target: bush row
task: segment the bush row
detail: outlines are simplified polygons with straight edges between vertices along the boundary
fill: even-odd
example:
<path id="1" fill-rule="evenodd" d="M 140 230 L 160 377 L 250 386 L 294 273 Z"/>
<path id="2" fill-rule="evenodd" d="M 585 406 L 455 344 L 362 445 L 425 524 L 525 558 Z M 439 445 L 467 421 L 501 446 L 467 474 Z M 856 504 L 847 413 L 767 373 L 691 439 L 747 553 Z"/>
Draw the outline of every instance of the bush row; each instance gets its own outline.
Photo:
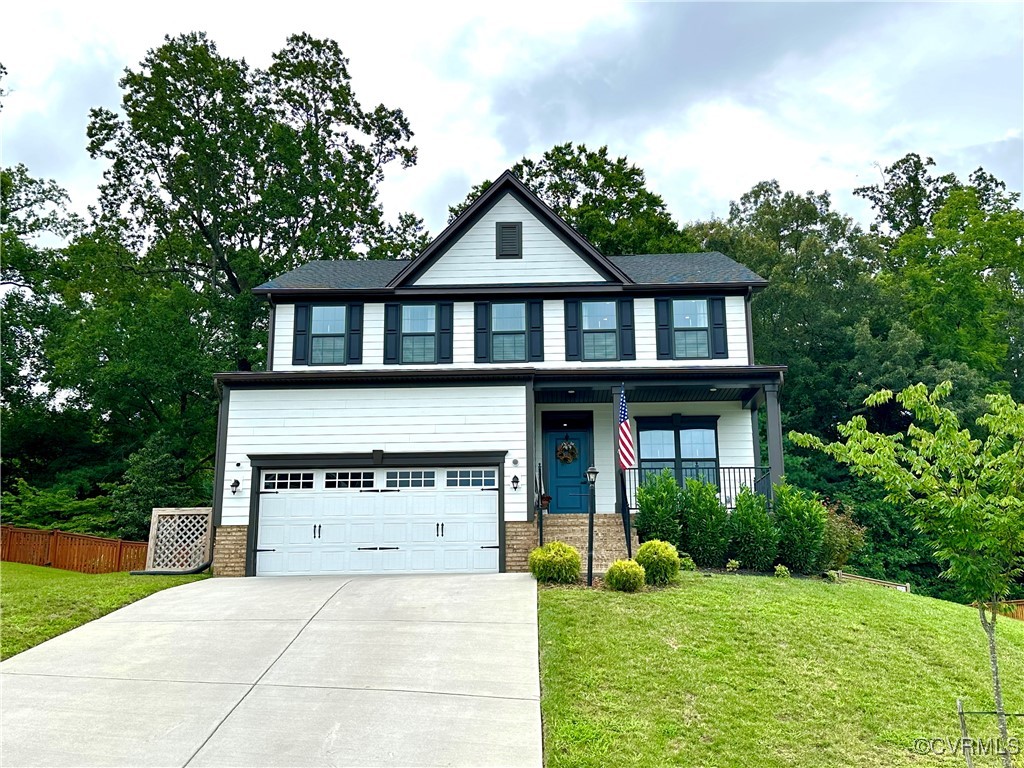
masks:
<path id="1" fill-rule="evenodd" d="M 743 569 L 769 572 L 776 563 L 795 573 L 815 573 L 843 567 L 851 554 L 863 544 L 864 531 L 836 506 L 826 506 L 815 496 L 783 482 L 773 488 L 773 502 L 771 510 L 765 497 L 743 488 L 736 500 L 735 508 L 730 514 L 720 500 L 718 489 L 709 483 L 689 478 L 681 488 L 669 469 L 646 480 L 637 493 L 639 511 L 634 522 L 641 540 L 660 539 L 671 543 L 690 555 L 697 566 L 720 567 L 736 560 Z"/>
<path id="2" fill-rule="evenodd" d="M 656 540 L 646 541 L 639 549 L 634 560 L 617 560 L 610 566 L 605 576 L 605 583 L 610 589 L 627 592 L 635 592 L 646 584 L 660 586 L 670 583 L 679 573 L 683 562 L 672 543 Z M 554 541 L 534 549 L 529 555 L 529 569 L 538 581 L 545 583 L 575 583 L 580 579 L 581 559 L 576 549 L 562 542 Z M 691 558 L 686 558 L 687 568 L 694 567 Z"/>

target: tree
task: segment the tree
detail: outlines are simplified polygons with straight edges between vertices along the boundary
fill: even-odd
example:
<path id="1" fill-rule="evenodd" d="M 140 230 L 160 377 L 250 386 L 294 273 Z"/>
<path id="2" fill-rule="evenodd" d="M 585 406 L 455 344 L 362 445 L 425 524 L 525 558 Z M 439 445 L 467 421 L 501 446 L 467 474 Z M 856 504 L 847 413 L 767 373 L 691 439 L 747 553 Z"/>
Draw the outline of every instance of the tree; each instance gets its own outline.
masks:
<path id="1" fill-rule="evenodd" d="M 995 705 L 1003 744 L 1008 743 L 1007 721 L 1002 699 L 995 629 L 996 620 L 1015 580 L 1024 574 L 1024 406 L 1006 395 L 989 395 L 988 412 L 977 420 L 987 434 L 984 439 L 974 438 L 968 430 L 962 429 L 955 413 L 940 402 L 951 393 L 952 385 L 945 381 L 930 391 L 922 384 L 912 385 L 894 397 L 915 418 L 903 434 L 882 434 L 870 431 L 864 416 L 856 416 L 838 429 L 842 440 L 826 444 L 814 435 L 791 433 L 790 438 L 799 445 L 819 450 L 850 466 L 854 473 L 870 478 L 885 487 L 889 502 L 904 505 L 945 566 L 942 575 L 956 582 L 970 600 L 977 604 L 981 625 L 987 635 Z M 868 398 L 868 405 L 890 402 L 894 396 L 891 390 L 881 390 Z M 1008 753 L 1003 765 L 1011 765 Z"/>
<path id="2" fill-rule="evenodd" d="M 240 366 L 262 355 L 263 310 L 250 290 L 259 284 L 308 260 L 387 255 L 417 249 L 423 240 L 421 221 L 405 214 L 396 226 L 385 223 L 377 189 L 389 164 L 411 167 L 417 159 L 410 126 L 402 110 L 380 106 L 365 110 L 356 99 L 346 60 L 337 43 L 303 34 L 291 36 L 265 71 L 219 54 L 215 44 L 200 32 L 170 38 L 148 53 L 137 70 L 128 70 L 121 81 L 123 117 L 103 108 L 92 109 L 88 129 L 90 156 L 110 161 L 100 189 L 99 233 L 125 249 L 121 266 L 145 277 L 169 273 L 194 290 L 207 292 L 216 300 L 210 310 L 229 327 L 222 340 Z"/>
<path id="3" fill-rule="evenodd" d="M 593 152 L 583 144 L 564 143 L 547 150 L 538 161 L 524 157 L 510 168 L 511 172 L 602 253 L 609 256 L 625 254 L 693 252 L 698 244 L 685 236 L 672 218 L 663 199 L 648 189 L 644 171 L 629 162 L 625 156 L 611 159 L 606 145 Z M 453 220 L 490 186 L 491 180 L 475 185 L 463 203 L 449 207 L 449 221 Z"/>

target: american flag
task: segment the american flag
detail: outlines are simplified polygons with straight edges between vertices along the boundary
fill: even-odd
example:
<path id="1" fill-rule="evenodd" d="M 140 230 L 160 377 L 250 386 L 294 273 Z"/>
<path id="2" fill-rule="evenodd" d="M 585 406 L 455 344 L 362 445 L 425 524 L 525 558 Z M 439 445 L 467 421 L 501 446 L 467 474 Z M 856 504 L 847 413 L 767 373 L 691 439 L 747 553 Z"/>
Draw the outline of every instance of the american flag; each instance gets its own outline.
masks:
<path id="1" fill-rule="evenodd" d="M 618 453 L 620 468 L 629 470 L 635 466 L 635 450 L 632 433 L 630 428 L 627 404 L 625 396 L 624 384 L 620 390 L 619 417 Z"/>

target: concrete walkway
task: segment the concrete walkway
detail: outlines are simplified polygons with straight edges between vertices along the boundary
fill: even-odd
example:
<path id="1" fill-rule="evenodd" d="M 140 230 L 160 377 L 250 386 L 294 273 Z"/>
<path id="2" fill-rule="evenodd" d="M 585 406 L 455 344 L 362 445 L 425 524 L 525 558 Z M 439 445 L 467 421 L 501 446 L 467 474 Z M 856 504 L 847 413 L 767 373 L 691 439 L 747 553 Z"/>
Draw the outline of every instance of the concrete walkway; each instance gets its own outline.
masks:
<path id="1" fill-rule="evenodd" d="M 161 592 L 0 663 L 0 756 L 3 766 L 541 766 L 542 758 L 535 584 L 528 575 L 500 575 L 210 579 Z"/>

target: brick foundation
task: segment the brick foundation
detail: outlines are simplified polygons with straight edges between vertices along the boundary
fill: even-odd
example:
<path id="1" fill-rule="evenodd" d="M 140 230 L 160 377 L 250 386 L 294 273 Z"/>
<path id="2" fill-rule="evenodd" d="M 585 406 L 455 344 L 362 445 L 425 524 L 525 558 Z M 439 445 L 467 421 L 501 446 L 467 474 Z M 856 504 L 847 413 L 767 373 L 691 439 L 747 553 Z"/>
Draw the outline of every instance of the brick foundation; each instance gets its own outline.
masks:
<path id="1" fill-rule="evenodd" d="M 505 521 L 505 572 L 528 572 L 528 555 L 538 544 L 538 536 L 535 522 L 516 521 L 512 522 Z"/>
<path id="2" fill-rule="evenodd" d="M 234 577 L 245 576 L 247 540 L 247 525 L 226 525 L 215 528 L 213 563 L 212 571 L 215 576 Z"/>

